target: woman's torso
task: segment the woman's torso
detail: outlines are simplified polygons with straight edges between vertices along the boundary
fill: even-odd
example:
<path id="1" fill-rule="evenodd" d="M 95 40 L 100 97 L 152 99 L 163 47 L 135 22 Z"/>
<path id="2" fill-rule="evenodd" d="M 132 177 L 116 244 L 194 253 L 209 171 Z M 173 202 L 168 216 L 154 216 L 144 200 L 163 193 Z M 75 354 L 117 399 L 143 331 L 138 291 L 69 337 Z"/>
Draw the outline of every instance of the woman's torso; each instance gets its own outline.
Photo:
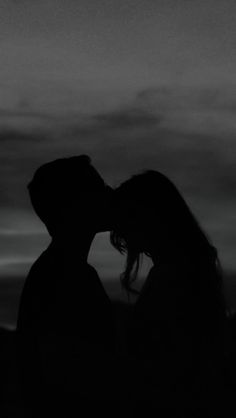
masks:
<path id="1" fill-rule="evenodd" d="M 171 388 L 181 388 L 185 391 L 208 391 L 213 381 L 217 385 L 221 371 L 221 362 L 223 358 L 223 328 L 224 316 L 223 309 L 220 305 L 220 297 L 210 284 L 209 273 L 200 270 L 192 265 L 178 263 L 172 264 L 162 264 L 153 267 L 148 276 L 137 301 L 134 306 L 129 326 L 129 343 L 130 355 L 136 356 L 140 372 L 138 377 L 150 382 L 150 386 L 156 386 Z"/>

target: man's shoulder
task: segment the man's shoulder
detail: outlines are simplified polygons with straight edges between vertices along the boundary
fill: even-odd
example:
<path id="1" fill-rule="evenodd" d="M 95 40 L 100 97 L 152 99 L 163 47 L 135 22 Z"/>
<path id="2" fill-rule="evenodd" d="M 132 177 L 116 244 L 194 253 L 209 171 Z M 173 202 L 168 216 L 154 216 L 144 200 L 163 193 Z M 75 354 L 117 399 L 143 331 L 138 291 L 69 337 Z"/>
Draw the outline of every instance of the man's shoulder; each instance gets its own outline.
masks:
<path id="1" fill-rule="evenodd" d="M 52 271 L 52 263 L 50 259 L 49 255 L 46 250 L 35 260 L 30 269 L 26 277 L 24 284 L 24 293 L 40 292 L 40 289 L 44 287 L 44 286 L 46 282 L 47 287 L 49 287 L 53 276 Z M 51 280 L 47 280 L 49 279 L 49 276 Z"/>
<path id="2" fill-rule="evenodd" d="M 50 257 L 46 249 L 32 264 L 28 274 L 28 277 L 34 275 L 38 273 L 43 269 L 50 265 Z"/>

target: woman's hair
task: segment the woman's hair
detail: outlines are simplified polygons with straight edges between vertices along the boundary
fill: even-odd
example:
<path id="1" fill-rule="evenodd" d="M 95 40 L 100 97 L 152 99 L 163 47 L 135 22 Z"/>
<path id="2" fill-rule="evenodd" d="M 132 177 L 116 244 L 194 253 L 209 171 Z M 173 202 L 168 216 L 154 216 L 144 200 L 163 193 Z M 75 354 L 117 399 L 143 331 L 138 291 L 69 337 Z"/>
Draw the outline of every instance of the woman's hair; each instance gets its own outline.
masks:
<path id="1" fill-rule="evenodd" d="M 187 204 L 173 183 L 164 175 L 157 171 L 151 170 L 135 175 L 120 185 L 115 192 L 115 200 L 120 207 L 127 200 L 136 202 L 138 211 L 139 204 L 146 207 L 146 219 L 141 219 L 144 215 L 140 213 L 140 221 L 145 222 L 150 231 L 150 237 L 154 236 L 151 246 L 155 249 L 156 242 L 155 237 L 158 237 L 158 231 L 161 227 L 170 240 L 174 239 L 176 247 L 181 249 L 191 262 L 199 267 L 203 266 L 209 268 L 214 278 L 214 284 L 220 287 L 222 282 L 220 265 L 216 250 L 198 223 Z M 125 233 L 117 227 L 111 233 L 110 237 L 112 245 L 122 253 L 127 253 L 125 270 L 121 276 L 121 281 L 124 288 L 128 291 L 132 291 L 132 284 L 136 279 L 140 263 L 140 256 L 144 253 L 149 255 L 145 248 L 141 251 L 135 246 L 135 242 L 130 242 Z M 121 209 L 125 213 L 126 209 L 125 207 Z M 136 233 L 138 233 L 138 225 Z"/>

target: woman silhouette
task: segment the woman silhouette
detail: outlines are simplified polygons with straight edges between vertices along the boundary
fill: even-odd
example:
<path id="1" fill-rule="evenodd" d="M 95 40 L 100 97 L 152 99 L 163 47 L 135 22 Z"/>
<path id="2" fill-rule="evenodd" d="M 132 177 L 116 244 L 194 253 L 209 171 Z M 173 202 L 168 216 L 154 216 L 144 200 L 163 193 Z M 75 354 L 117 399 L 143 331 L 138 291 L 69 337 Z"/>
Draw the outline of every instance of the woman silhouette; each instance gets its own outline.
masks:
<path id="1" fill-rule="evenodd" d="M 148 171 L 141 174 L 133 176 L 118 187 L 115 192 L 115 203 L 117 224 L 111 234 L 111 242 L 120 252 L 127 254 L 125 270 L 121 276 L 122 285 L 129 292 L 135 291 L 132 287 L 137 277 L 141 255 L 145 254 L 152 259 L 153 265 L 136 302 L 133 306 L 129 325 L 128 339 L 129 355 L 132 363 L 137 365 L 136 372 L 132 383 L 139 399 L 144 398 L 143 411 L 140 402 L 135 416 L 147 416 L 149 408 L 173 409 L 181 414 L 186 410 L 201 410 L 214 407 L 220 386 L 221 371 L 224 352 L 224 328 L 226 312 L 222 287 L 222 280 L 217 252 L 199 225 L 182 196 L 174 185 L 166 176 L 156 171 Z"/>

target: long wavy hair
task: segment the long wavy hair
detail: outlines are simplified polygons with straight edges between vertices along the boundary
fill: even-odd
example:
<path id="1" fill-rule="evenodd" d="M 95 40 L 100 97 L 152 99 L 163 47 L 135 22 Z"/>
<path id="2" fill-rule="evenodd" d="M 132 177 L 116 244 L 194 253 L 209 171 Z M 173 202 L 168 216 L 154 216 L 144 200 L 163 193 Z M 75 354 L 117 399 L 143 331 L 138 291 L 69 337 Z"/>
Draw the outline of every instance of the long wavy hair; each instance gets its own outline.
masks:
<path id="1" fill-rule="evenodd" d="M 206 234 L 201 227 L 182 196 L 173 183 L 164 175 L 158 171 L 150 170 L 133 176 L 122 184 L 116 189 L 114 194 L 115 204 L 117 208 L 117 219 L 121 216 L 125 217 L 127 208 L 125 202 L 132 201 L 136 204 L 136 213 L 141 205 L 146 207 L 146 219 L 141 219 L 144 215 L 140 213 L 140 222 L 146 222 L 147 228 L 152 229 L 150 232 L 150 242 L 153 249 L 157 245 L 155 237 L 158 237 L 160 227 L 167 233 L 169 242 L 174 239 L 176 244 L 182 251 L 187 259 L 200 269 L 203 268 L 210 272 L 209 276 L 212 283 L 209 283 L 209 287 L 213 286 L 220 294 L 222 287 L 222 271 L 216 248 L 212 244 Z M 117 225 L 111 233 L 110 238 L 112 245 L 122 254 L 126 253 L 126 263 L 124 272 L 121 275 L 121 282 L 123 287 L 129 292 L 135 291 L 131 285 L 135 282 L 138 273 L 142 254 L 150 256 L 148 248 L 139 249 L 126 233 L 124 226 L 120 227 L 118 221 Z M 138 224 L 136 234 L 140 231 Z M 119 213 L 122 209 L 123 215 Z"/>

